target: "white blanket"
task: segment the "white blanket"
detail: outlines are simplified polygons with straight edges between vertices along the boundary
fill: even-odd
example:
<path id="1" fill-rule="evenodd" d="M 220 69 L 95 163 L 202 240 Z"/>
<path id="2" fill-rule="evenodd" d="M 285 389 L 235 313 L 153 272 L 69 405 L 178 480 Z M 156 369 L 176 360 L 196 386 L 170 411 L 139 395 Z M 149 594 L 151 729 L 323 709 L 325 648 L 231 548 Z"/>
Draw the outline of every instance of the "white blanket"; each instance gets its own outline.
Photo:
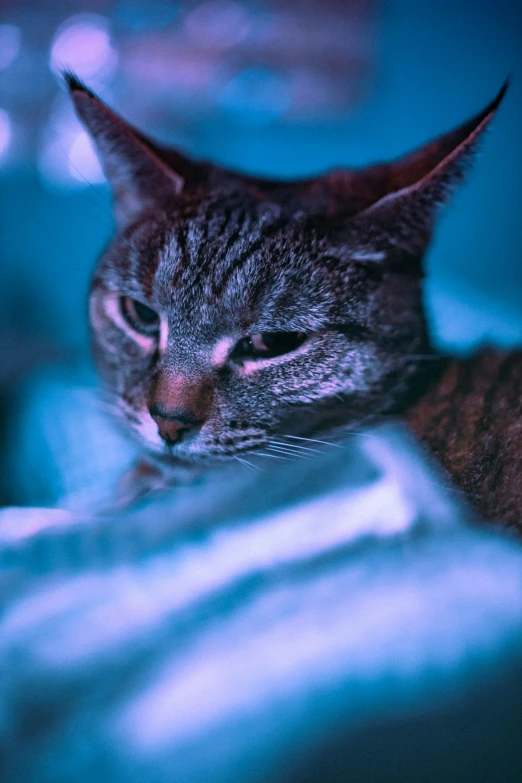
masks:
<path id="1" fill-rule="evenodd" d="M 79 515 L 55 509 L 6 509 L 0 515 L 4 610 L 0 630 L 1 718 L 6 780 L 28 783 L 124 783 L 220 783 L 270 781 L 522 781 L 522 677 L 522 546 L 506 535 L 472 524 L 469 509 L 441 487 L 441 480 L 405 431 L 390 428 L 361 436 L 300 461 L 276 462 L 259 475 L 235 468 L 215 475 L 212 480 L 182 488 L 121 516 Z"/>

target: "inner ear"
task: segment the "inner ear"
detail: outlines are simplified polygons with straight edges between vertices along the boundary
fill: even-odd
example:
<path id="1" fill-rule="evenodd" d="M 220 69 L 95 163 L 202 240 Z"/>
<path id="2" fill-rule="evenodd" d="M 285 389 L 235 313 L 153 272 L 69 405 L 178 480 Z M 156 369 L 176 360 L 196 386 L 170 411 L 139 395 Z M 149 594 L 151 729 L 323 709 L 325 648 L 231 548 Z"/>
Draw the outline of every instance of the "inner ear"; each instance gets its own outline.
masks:
<path id="1" fill-rule="evenodd" d="M 97 96 L 83 85 L 74 75 L 67 73 L 65 79 L 78 116 L 93 140 L 103 169 L 114 196 L 116 218 L 119 224 L 125 224 L 133 220 L 139 212 L 163 200 L 175 198 L 183 189 L 184 179 L 156 150 L 154 144 L 106 106 Z"/>

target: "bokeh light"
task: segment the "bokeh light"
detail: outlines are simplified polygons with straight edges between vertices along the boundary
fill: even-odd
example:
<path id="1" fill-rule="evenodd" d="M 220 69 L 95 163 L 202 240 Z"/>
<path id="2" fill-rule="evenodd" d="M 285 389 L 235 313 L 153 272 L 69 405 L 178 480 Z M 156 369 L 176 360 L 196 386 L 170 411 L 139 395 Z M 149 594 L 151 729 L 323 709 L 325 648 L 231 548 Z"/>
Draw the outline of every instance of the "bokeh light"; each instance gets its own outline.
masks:
<path id="1" fill-rule="evenodd" d="M 239 3 L 232 0 L 211 0 L 202 4 L 189 14 L 185 21 L 185 30 L 188 38 L 198 45 L 224 49 L 240 42 L 247 36 L 251 28 L 251 22 L 247 9 Z"/>
<path id="2" fill-rule="evenodd" d="M 85 131 L 79 131 L 70 147 L 68 155 L 68 169 L 72 177 L 84 184 L 99 184 L 104 183 L 105 179 L 92 142 L 90 138 Z"/>
<path id="3" fill-rule="evenodd" d="M 283 75 L 269 69 L 253 67 L 244 70 L 236 75 L 223 89 L 219 97 L 219 105 L 237 121 L 245 125 L 256 126 L 264 126 L 272 123 L 284 114 L 291 105 L 291 94 L 289 82 Z"/>
<path id="4" fill-rule="evenodd" d="M 103 183 L 105 179 L 91 140 L 68 104 L 59 103 L 52 115 L 42 138 L 38 159 L 38 169 L 45 182 L 55 188 L 68 188 L 79 189 Z"/>
<path id="5" fill-rule="evenodd" d="M 181 3 L 177 3 L 172 0 L 121 0 L 114 9 L 112 16 L 124 27 L 134 31 L 143 31 L 155 29 L 160 29 L 170 24 L 182 11 Z"/>
<path id="6" fill-rule="evenodd" d="M 0 24 L 0 70 L 9 66 L 17 57 L 20 52 L 22 39 L 22 35 L 20 30 L 16 25 L 10 24 Z"/>
<path id="7" fill-rule="evenodd" d="M 0 109 L 0 162 L 5 157 L 9 148 L 12 134 L 10 117 L 7 111 L 3 109 Z"/>
<path id="8" fill-rule="evenodd" d="M 69 68 L 83 78 L 107 76 L 113 72 L 117 61 L 117 54 L 111 42 L 108 22 L 105 17 L 97 14 L 80 14 L 72 17 L 59 27 L 51 44 L 50 64 L 53 71 L 58 74 L 65 68 Z"/>

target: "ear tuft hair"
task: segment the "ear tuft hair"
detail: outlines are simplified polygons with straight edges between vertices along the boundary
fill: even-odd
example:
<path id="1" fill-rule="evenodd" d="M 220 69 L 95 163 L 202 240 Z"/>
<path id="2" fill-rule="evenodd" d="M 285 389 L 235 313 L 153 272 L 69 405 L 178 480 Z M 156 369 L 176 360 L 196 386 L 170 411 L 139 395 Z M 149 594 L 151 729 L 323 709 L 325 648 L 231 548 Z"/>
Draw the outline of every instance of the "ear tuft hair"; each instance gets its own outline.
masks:
<path id="1" fill-rule="evenodd" d="M 62 76 L 66 85 L 67 89 L 71 92 L 75 90 L 81 90 L 93 96 L 93 94 L 80 79 L 75 73 L 69 70 L 62 70 Z"/>

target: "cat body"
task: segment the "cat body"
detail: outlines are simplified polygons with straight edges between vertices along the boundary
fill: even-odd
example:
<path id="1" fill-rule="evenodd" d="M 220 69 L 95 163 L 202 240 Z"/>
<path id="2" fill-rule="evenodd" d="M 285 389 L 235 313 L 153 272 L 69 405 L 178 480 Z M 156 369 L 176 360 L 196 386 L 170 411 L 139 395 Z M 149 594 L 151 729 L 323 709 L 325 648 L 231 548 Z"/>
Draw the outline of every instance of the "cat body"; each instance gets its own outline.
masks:
<path id="1" fill-rule="evenodd" d="M 93 351 L 100 373 L 129 430 L 145 448 L 149 460 L 166 470 L 205 467 L 229 459 L 280 459 L 313 446 L 306 440 L 331 438 L 389 415 L 411 411 L 411 424 L 459 480 L 458 460 L 446 459 L 427 421 L 437 414 L 448 368 L 431 345 L 423 305 L 423 259 L 441 206 L 461 179 L 507 88 L 476 117 L 398 161 L 356 171 L 340 170 L 297 182 L 277 182 L 239 174 L 211 164 L 193 161 L 154 143 L 120 119 L 70 73 L 66 78 L 78 114 L 92 136 L 114 196 L 117 233 L 95 271 L 90 298 Z M 484 509 L 498 517 L 498 509 L 493 502 Z M 462 404 L 461 389 L 455 391 L 455 404 Z M 512 455 L 522 454 L 520 437 Z M 464 480 L 460 483 L 466 491 L 475 493 Z"/>
<path id="2" fill-rule="evenodd" d="M 522 351 L 509 352 L 486 350 L 466 360 L 450 360 L 439 380 L 406 412 L 407 421 L 415 432 L 437 457 L 457 485 L 467 496 L 485 518 L 497 518 L 522 531 Z"/>

